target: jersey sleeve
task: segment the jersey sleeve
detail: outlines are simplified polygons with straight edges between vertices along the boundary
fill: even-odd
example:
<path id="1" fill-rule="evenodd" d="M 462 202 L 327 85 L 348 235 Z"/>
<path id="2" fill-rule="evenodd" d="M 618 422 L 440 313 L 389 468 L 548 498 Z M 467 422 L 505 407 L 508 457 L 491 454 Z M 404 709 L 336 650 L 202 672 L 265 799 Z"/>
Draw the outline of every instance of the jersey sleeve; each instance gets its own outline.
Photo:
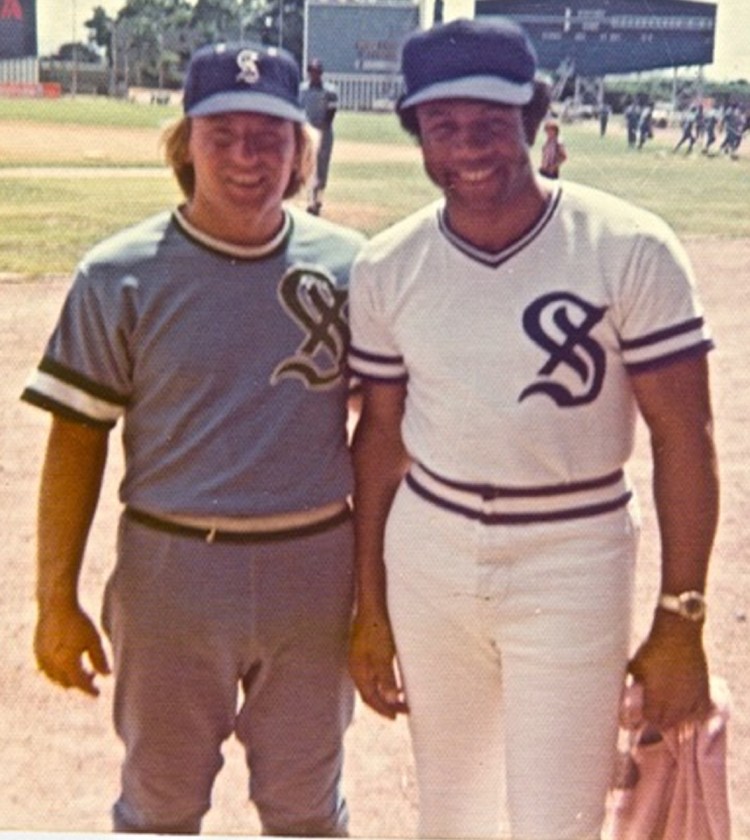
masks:
<path id="1" fill-rule="evenodd" d="M 704 354 L 713 348 L 714 344 L 698 297 L 693 272 L 687 255 L 674 234 L 667 228 L 661 239 L 650 239 L 634 253 L 630 273 L 631 280 L 629 291 L 620 301 L 620 348 L 628 373 L 638 373 L 657 368 L 682 359 Z"/>
<path id="2" fill-rule="evenodd" d="M 131 362 L 128 351 L 127 299 L 129 291 L 127 277 L 115 287 L 109 282 L 96 283 L 83 267 L 77 274 L 39 365 L 32 374 L 22 394 L 22 400 L 71 420 L 105 428 L 112 428 L 124 412 L 131 390 Z"/>
<path id="3" fill-rule="evenodd" d="M 404 382 L 407 378 L 406 366 L 392 332 L 392 320 L 386 317 L 382 300 L 383 289 L 375 282 L 366 263 L 357 261 L 351 272 L 349 307 L 351 331 L 351 343 L 349 355 L 349 369 L 361 379 L 389 383 Z"/>

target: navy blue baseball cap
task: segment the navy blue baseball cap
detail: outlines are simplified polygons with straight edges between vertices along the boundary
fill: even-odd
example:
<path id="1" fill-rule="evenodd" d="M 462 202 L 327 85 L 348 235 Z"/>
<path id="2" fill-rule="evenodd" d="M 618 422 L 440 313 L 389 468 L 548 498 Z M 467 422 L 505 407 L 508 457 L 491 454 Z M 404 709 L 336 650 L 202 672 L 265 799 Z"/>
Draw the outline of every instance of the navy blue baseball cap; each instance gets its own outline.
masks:
<path id="1" fill-rule="evenodd" d="M 188 67 L 184 86 L 183 107 L 186 115 L 192 117 L 206 116 L 229 112 L 248 112 L 264 114 L 301 123 L 305 121 L 304 111 L 299 104 L 300 73 L 295 59 L 286 51 L 280 48 L 241 44 L 221 44 L 200 48 L 192 57 Z"/>
<path id="2" fill-rule="evenodd" d="M 523 106 L 532 99 L 537 62 L 536 53 L 525 31 L 514 22 L 505 18 L 495 17 L 488 21 L 459 19 L 415 33 L 406 40 L 402 52 L 402 70 L 406 90 L 398 105 L 399 111 L 424 102 L 447 98 L 467 98 L 485 100 L 502 104 Z"/>

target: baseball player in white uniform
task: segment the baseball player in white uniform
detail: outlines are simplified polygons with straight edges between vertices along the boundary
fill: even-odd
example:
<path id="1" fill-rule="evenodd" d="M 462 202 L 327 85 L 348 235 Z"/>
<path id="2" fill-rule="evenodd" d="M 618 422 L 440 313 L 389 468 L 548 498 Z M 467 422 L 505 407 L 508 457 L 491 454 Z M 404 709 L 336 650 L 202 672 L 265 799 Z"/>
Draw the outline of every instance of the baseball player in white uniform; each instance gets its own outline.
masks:
<path id="1" fill-rule="evenodd" d="M 347 809 L 340 790 L 343 735 L 350 719 L 354 691 L 345 664 L 353 594 L 350 459 L 346 441 L 347 383 L 343 372 L 348 334 L 345 312 L 349 266 L 364 237 L 283 204 L 304 183 L 309 149 L 298 99 L 299 71 L 285 52 L 245 46 L 218 46 L 198 50 L 187 71 L 184 118 L 166 135 L 167 157 L 185 193 L 185 203 L 98 244 L 82 261 L 46 351 L 22 396 L 53 415 L 40 496 L 37 658 L 42 671 L 59 684 L 96 695 L 95 677 L 110 670 L 97 628 L 77 603 L 77 581 L 106 459 L 109 431 L 121 420 L 125 455 L 117 563 L 106 589 L 102 623 L 112 643 L 115 684 L 114 725 L 125 746 L 121 791 L 112 811 L 117 832 L 184 833 L 199 832 L 226 739 L 235 734 L 246 750 L 251 792 L 265 834 L 339 836 L 347 833 Z"/>
<path id="2" fill-rule="evenodd" d="M 639 411 L 653 439 L 654 487 L 664 556 L 661 589 L 651 634 L 628 666 L 645 689 L 647 717 L 661 727 L 704 714 L 709 706 L 707 667 L 701 639 L 706 571 L 717 518 L 717 485 L 705 356 L 712 345 L 684 251 L 669 228 L 655 216 L 588 187 L 537 179 L 528 150 L 545 110 L 545 87 L 535 80 L 535 53 L 521 28 L 499 19 L 491 23 L 457 21 L 415 34 L 405 44 L 402 65 L 407 88 L 398 108 L 403 125 L 420 141 L 426 170 L 445 196 L 367 243 L 354 265 L 350 295 L 352 335 L 350 366 L 364 381 L 364 405 L 354 442 L 358 595 L 349 666 L 364 700 L 387 717 L 408 712 L 419 786 L 420 835 L 430 837 L 498 837 L 507 811 L 513 838 L 599 838 L 616 744 L 618 704 L 628 665 L 634 569 L 639 527 L 636 501 L 626 471 Z"/>

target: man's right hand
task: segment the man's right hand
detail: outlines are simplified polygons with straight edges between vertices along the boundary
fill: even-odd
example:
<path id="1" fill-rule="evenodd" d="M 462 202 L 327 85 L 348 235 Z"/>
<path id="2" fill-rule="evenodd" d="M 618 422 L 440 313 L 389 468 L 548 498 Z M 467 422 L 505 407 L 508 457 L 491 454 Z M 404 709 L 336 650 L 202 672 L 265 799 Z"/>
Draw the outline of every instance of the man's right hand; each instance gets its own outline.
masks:
<path id="1" fill-rule="evenodd" d="M 99 633 L 90 618 L 78 607 L 56 607 L 40 609 L 34 640 L 34 649 L 39 669 L 53 681 L 66 688 L 76 688 L 92 696 L 98 696 L 99 688 L 93 683 L 97 674 L 109 675 L 110 669 Z M 86 670 L 83 656 L 87 656 L 93 670 Z"/>
<path id="2" fill-rule="evenodd" d="M 392 720 L 400 713 L 408 713 L 408 707 L 403 698 L 403 692 L 396 677 L 395 662 L 395 647 L 388 619 L 384 617 L 370 617 L 358 614 L 354 621 L 350 645 L 349 666 L 353 680 L 364 702 L 380 714 Z"/>

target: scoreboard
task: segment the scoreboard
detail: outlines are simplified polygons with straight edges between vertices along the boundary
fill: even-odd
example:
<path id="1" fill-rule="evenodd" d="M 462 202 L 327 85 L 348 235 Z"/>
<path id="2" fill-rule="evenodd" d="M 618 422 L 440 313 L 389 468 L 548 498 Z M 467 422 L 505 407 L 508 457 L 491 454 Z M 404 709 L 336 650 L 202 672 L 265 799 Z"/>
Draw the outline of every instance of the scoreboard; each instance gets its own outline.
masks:
<path id="1" fill-rule="evenodd" d="M 552 71 L 567 65 L 580 75 L 595 76 L 611 73 L 627 73 L 666 67 L 709 64 L 713 61 L 716 9 L 715 3 L 693 2 L 689 0 L 476 0 L 475 15 L 477 19 L 505 16 L 515 20 L 525 28 L 536 49 L 541 68 Z"/>
<path id="2" fill-rule="evenodd" d="M 35 0 L 0 0 L 0 60 L 32 56 L 36 56 L 37 50 L 36 13 Z"/>

